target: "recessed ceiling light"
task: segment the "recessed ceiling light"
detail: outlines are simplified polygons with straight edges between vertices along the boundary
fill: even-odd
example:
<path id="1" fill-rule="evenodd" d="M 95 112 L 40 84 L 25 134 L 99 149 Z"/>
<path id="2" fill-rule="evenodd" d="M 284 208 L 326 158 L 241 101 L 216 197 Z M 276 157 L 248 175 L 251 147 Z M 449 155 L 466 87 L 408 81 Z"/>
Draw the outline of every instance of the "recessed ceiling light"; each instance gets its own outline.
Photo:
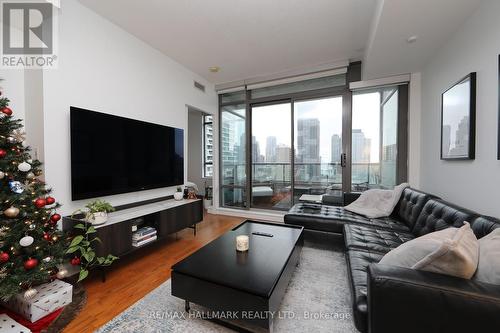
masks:
<path id="1" fill-rule="evenodd" d="M 211 66 L 213 67 L 209 67 L 209 71 L 213 73 L 216 73 L 220 71 L 220 67 L 216 66 Z"/>
<path id="2" fill-rule="evenodd" d="M 416 42 L 418 38 L 418 36 L 414 35 L 412 37 L 411 35 L 408 39 L 407 37 L 407 42 L 411 44 L 412 43 Z"/>

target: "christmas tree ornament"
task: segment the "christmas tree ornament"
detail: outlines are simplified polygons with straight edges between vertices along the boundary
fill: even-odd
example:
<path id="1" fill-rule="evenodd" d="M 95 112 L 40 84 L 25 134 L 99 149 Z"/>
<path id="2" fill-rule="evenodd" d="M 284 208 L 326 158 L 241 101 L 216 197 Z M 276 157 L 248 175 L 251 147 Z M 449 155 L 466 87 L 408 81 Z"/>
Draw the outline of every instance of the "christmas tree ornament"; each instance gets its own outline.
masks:
<path id="1" fill-rule="evenodd" d="M 11 137 L 8 137 L 7 140 L 8 143 L 12 143 L 11 144 L 16 142 L 15 138 Z"/>
<path id="2" fill-rule="evenodd" d="M 35 178 L 35 174 L 33 172 L 29 172 L 26 176 L 27 179 L 31 179 L 30 180 Z"/>
<path id="3" fill-rule="evenodd" d="M 15 130 L 14 130 L 11 136 L 12 137 L 18 142 L 21 143 L 26 139 L 26 133 L 19 129 Z M 31 160 L 28 160 L 28 163 L 32 163 Z"/>
<path id="4" fill-rule="evenodd" d="M 59 214 L 53 214 L 50 219 L 53 223 L 57 223 L 61 218 L 61 215 Z"/>
<path id="5" fill-rule="evenodd" d="M 58 236 L 57 235 L 53 235 L 52 237 L 52 241 L 55 242 L 59 241 L 58 240 Z"/>
<path id="6" fill-rule="evenodd" d="M 44 207 L 46 204 L 46 200 L 43 198 L 39 198 L 37 199 L 36 199 L 34 203 L 36 207 L 40 209 Z"/>
<path id="7" fill-rule="evenodd" d="M 13 206 L 12 206 L 4 211 L 4 215 L 10 218 L 14 218 L 18 216 L 20 212 L 21 211 L 17 208 Z"/>
<path id="8" fill-rule="evenodd" d="M 30 224 L 29 227 L 30 230 L 34 230 L 36 227 L 36 225 L 34 224 Z"/>
<path id="9" fill-rule="evenodd" d="M 75 257 L 71 259 L 70 263 L 75 266 L 80 265 L 81 261 L 80 258 L 75 256 Z"/>
<path id="10" fill-rule="evenodd" d="M 5 177 L 5 173 L 2 171 L 0 171 L 0 179 L 3 179 Z"/>
<path id="11" fill-rule="evenodd" d="M 35 268 L 38 264 L 38 260 L 34 258 L 29 258 L 28 260 L 24 262 L 24 267 L 26 270 L 30 270 Z"/>
<path id="12" fill-rule="evenodd" d="M 9 261 L 10 256 L 9 255 L 7 252 L 1 252 L 0 255 L 0 263 L 4 263 L 8 261 Z"/>
<path id="13" fill-rule="evenodd" d="M 50 239 L 50 235 L 48 233 L 44 233 L 43 236 L 43 238 L 47 241 L 51 240 Z"/>
<path id="14" fill-rule="evenodd" d="M 22 163 L 18 165 L 18 170 L 23 172 L 27 172 L 31 170 L 31 166 L 30 164 L 26 162 L 22 162 Z"/>
<path id="15" fill-rule="evenodd" d="M 45 258 L 42 260 L 46 263 L 47 263 L 51 262 L 52 258 L 53 257 L 49 256 Z"/>
<path id="16" fill-rule="evenodd" d="M 31 288 L 27 290 L 26 290 L 24 294 L 24 298 L 28 300 L 32 299 L 33 298 L 37 295 L 38 291 L 36 289 L 32 288 Z"/>
<path id="17" fill-rule="evenodd" d="M 0 149 L 0 158 L 3 158 L 7 155 L 7 151 L 3 149 Z"/>
<path id="18" fill-rule="evenodd" d="M 46 198 L 46 203 L 47 205 L 51 205 L 55 203 L 56 200 L 52 197 L 50 197 L 50 196 Z"/>
<path id="19" fill-rule="evenodd" d="M 22 238 L 21 239 L 19 242 L 20 245 L 24 247 L 27 247 L 33 244 L 34 240 L 34 238 L 30 236 L 26 236 Z"/>
<path id="20" fill-rule="evenodd" d="M 64 268 L 63 268 L 59 270 L 56 275 L 58 279 L 62 279 L 66 277 L 68 273 L 68 271 Z"/>
<path id="21" fill-rule="evenodd" d="M 25 185 L 18 181 L 10 181 L 9 184 L 9 186 L 12 192 L 19 194 L 23 193 L 25 189 Z"/>
<path id="22" fill-rule="evenodd" d="M 12 109 L 9 108 L 9 107 L 5 107 L 1 109 L 1 112 L 8 116 L 11 116 L 13 112 Z"/>

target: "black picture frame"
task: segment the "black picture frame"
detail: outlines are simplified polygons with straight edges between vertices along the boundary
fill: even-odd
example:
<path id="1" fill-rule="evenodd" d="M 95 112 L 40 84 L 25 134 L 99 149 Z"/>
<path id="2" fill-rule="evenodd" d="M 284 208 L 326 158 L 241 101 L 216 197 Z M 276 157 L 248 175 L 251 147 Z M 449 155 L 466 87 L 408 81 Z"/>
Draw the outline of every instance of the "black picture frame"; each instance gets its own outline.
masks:
<path id="1" fill-rule="evenodd" d="M 475 138 L 476 116 L 476 72 L 472 72 L 454 84 L 441 95 L 441 139 L 440 154 L 441 160 L 446 160 L 450 161 L 459 160 L 475 160 Z M 455 122 L 461 115 L 456 116 L 457 111 L 464 115 L 460 121 L 452 126 L 451 117 Z M 463 95 L 464 85 L 469 82 L 469 89 L 467 89 L 468 96 Z M 454 146 L 452 149 L 452 130 L 455 134 Z M 459 134 L 463 136 L 463 141 L 456 138 Z"/>

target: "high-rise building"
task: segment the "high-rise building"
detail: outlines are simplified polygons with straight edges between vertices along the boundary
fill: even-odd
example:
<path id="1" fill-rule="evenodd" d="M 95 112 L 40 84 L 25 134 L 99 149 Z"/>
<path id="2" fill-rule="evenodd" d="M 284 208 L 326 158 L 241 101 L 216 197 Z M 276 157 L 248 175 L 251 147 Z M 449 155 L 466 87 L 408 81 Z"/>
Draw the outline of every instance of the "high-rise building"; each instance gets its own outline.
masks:
<path id="1" fill-rule="evenodd" d="M 252 136 L 252 161 L 255 162 L 263 162 L 261 153 L 260 152 L 260 146 L 258 141 L 257 141 L 255 136 Z"/>
<path id="2" fill-rule="evenodd" d="M 287 146 L 281 144 L 276 147 L 276 162 L 283 163 L 290 163 L 291 155 L 291 148 Z"/>
<path id="3" fill-rule="evenodd" d="M 365 135 L 361 129 L 352 129 L 352 163 L 370 163 L 371 139 L 365 137 Z"/>
<path id="4" fill-rule="evenodd" d="M 460 156 L 466 156 L 468 152 L 469 140 L 469 117 L 465 115 L 459 123 L 456 131 L 455 140 L 455 145 L 451 152 L 453 155 Z"/>
<path id="5" fill-rule="evenodd" d="M 266 144 L 265 161 L 268 162 L 276 162 L 276 158 L 277 138 L 274 136 L 268 136 L 266 140 Z"/>
<path id="6" fill-rule="evenodd" d="M 320 153 L 319 149 L 320 145 L 320 124 L 319 119 L 311 118 L 307 118 L 303 119 L 299 119 L 297 125 L 297 152 L 296 161 L 302 163 L 320 163 Z"/>
<path id="7" fill-rule="evenodd" d="M 342 149 L 342 141 L 341 137 L 337 134 L 334 134 L 331 139 L 331 163 L 340 163 L 341 159 Z"/>

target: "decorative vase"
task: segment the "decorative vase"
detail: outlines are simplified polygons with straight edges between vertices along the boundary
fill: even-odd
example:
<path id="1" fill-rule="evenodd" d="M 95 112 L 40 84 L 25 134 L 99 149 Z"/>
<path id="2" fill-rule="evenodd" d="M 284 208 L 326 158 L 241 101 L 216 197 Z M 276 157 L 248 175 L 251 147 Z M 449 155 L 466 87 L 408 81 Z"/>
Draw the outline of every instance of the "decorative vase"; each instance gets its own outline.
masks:
<path id="1" fill-rule="evenodd" d="M 204 208 L 207 210 L 212 207 L 212 199 L 204 199 Z"/>
<path id="2" fill-rule="evenodd" d="M 95 214 L 94 212 L 88 220 L 88 222 L 92 223 L 94 225 L 98 225 L 106 223 L 108 219 L 108 214 L 105 212 L 96 212 Z"/>
<path id="3" fill-rule="evenodd" d="M 183 200 L 183 196 L 184 196 L 183 192 L 175 192 L 174 195 L 174 199 L 178 201 Z"/>

